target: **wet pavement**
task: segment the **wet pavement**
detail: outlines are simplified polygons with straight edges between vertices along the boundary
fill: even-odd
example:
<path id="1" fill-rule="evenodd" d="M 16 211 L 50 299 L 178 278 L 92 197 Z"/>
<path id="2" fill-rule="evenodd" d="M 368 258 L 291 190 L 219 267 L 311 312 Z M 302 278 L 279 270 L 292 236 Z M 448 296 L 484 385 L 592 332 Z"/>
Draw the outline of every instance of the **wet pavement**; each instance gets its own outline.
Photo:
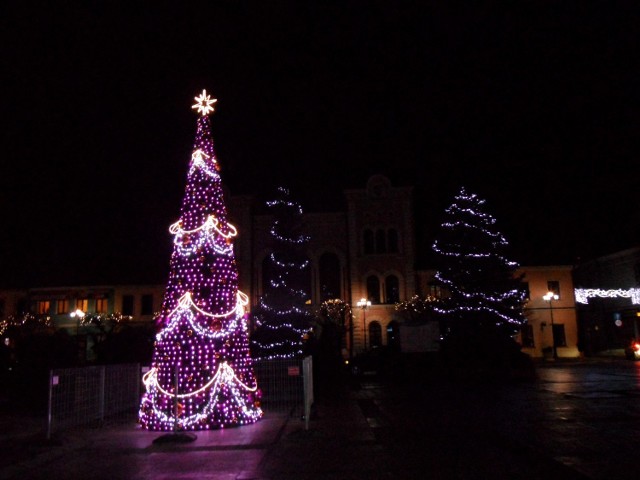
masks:
<path id="1" fill-rule="evenodd" d="M 511 389 L 500 396 L 500 402 L 493 408 L 487 409 L 487 417 L 508 441 L 524 443 L 527 447 L 557 461 L 590 478 L 606 479 L 633 478 L 637 476 L 637 451 L 640 446 L 640 363 L 623 360 L 616 360 L 603 363 L 544 366 L 538 368 L 539 382 L 529 388 Z"/>
<path id="2" fill-rule="evenodd" d="M 611 479 L 635 477 L 635 453 L 640 444 L 640 363 L 619 361 L 561 362 L 538 365 L 538 381 L 508 385 L 449 381 L 417 373 L 401 382 L 366 379 L 356 388 L 348 388 L 320 397 L 308 431 L 300 415 L 266 411 L 265 418 L 251 426 L 198 433 L 194 443 L 153 443 L 161 434 L 141 430 L 133 423 L 67 432 L 47 444 L 24 432 L 0 433 L 0 479 L 55 479 L 60 478 L 274 480 L 428 479 Z"/>
<path id="3" fill-rule="evenodd" d="M 522 479 L 549 478 L 585 478 L 602 479 L 635 478 L 636 451 L 640 444 L 640 364 L 621 360 L 592 362 L 561 362 L 538 365 L 538 381 L 509 385 L 443 382 L 427 385 L 417 383 L 401 395 L 385 387 L 371 384 L 360 393 L 364 413 L 370 412 L 372 426 L 380 443 L 396 454 L 389 457 L 405 459 L 393 471 L 405 467 L 405 475 L 391 478 L 419 478 L 418 470 L 440 472 L 434 478 L 503 478 Z"/>

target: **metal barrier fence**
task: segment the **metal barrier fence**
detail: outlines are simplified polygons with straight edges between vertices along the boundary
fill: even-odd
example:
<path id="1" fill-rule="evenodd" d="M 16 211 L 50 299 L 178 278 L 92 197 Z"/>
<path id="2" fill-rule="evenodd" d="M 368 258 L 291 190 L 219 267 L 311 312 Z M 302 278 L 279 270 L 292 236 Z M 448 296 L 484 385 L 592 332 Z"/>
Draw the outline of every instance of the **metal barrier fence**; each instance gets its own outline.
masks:
<path id="1" fill-rule="evenodd" d="M 311 408 L 314 402 L 313 375 L 313 362 L 311 356 L 308 356 L 303 359 L 303 372 L 304 394 L 304 411 L 305 429 L 308 430 L 311 413 Z"/>
<path id="2" fill-rule="evenodd" d="M 50 439 L 53 432 L 60 429 L 94 424 L 99 425 L 107 421 L 135 419 L 139 408 L 141 379 L 140 378 L 140 364 L 94 366 L 79 368 L 57 369 L 50 371 L 47 428 L 47 439 Z"/>
<path id="3" fill-rule="evenodd" d="M 310 362 L 311 356 L 304 359 L 278 359 L 254 361 L 253 366 L 259 389 L 262 391 L 262 404 L 264 409 L 274 411 L 289 411 L 293 415 L 305 416 L 305 388 L 309 397 L 313 398 L 313 391 Z M 305 387 L 305 381 L 311 384 Z M 308 366 L 305 368 L 305 361 Z"/>
<path id="4" fill-rule="evenodd" d="M 92 366 L 80 368 L 56 369 L 50 371 L 47 428 L 47 440 L 56 430 L 89 425 L 100 425 L 107 421 L 135 420 L 139 409 L 141 394 L 141 369 L 139 364 Z M 305 418 L 307 429 L 313 397 L 312 357 L 301 359 L 282 359 L 254 361 L 253 365 L 259 388 L 262 392 L 262 405 L 267 411 L 288 411 L 292 416 L 299 415 Z"/>

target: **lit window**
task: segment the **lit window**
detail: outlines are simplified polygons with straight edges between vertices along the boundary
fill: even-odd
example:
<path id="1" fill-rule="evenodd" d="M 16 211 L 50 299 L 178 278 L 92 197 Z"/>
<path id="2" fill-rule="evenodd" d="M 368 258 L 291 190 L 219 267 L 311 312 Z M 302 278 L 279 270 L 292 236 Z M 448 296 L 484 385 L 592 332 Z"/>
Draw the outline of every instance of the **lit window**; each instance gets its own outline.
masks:
<path id="1" fill-rule="evenodd" d="M 50 301 L 46 300 L 41 300 L 43 301 L 38 301 L 37 308 L 38 315 L 39 314 L 47 314 L 49 313 L 50 305 Z"/>
<path id="2" fill-rule="evenodd" d="M 69 313 L 69 301 L 66 299 L 59 299 L 58 301 L 57 299 L 56 309 L 56 313 L 59 314 L 64 314 Z"/>
<path id="3" fill-rule="evenodd" d="M 97 299 L 96 300 L 96 313 L 107 313 L 108 305 L 108 300 L 105 298 L 99 298 Z"/>
<path id="4" fill-rule="evenodd" d="M 76 310 L 78 310 L 78 309 L 84 312 L 87 312 L 88 310 L 88 299 L 77 299 L 76 302 Z"/>

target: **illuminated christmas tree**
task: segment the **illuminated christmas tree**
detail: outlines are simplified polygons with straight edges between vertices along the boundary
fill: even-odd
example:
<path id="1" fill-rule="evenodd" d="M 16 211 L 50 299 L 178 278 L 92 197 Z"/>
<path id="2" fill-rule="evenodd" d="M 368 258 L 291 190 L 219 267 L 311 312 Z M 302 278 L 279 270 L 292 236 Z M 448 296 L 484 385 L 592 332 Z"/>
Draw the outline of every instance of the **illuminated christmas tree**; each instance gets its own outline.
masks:
<path id="1" fill-rule="evenodd" d="M 278 198 L 266 203 L 275 217 L 270 231 L 272 240 L 271 251 L 264 274 L 267 281 L 264 294 L 254 315 L 257 327 L 251 338 L 252 357 L 260 359 L 289 358 L 301 355 L 303 351 L 303 337 L 310 329 L 311 315 L 305 307 L 309 291 L 309 263 L 304 251 L 305 246 L 309 241 L 309 237 L 303 233 L 302 208 L 299 203 L 291 200 L 289 191 L 284 188 L 278 188 Z"/>
<path id="2" fill-rule="evenodd" d="M 186 188 L 182 203 L 180 220 L 170 227 L 174 245 L 170 263 L 170 273 L 159 320 L 160 330 L 156 338 L 151 368 L 144 378 L 146 390 L 141 403 L 139 421 L 147 429 L 164 431 L 209 429 L 253 423 L 262 416 L 249 350 L 246 313 L 247 297 L 238 290 L 238 275 L 232 240 L 237 231 L 227 220 L 218 163 L 214 154 L 208 114 L 213 111 L 214 100 L 203 90 L 193 107 L 199 114 L 196 137 L 188 172 Z"/>
<path id="3" fill-rule="evenodd" d="M 451 206 L 446 209 L 446 219 L 442 225 L 440 233 L 433 246 L 439 261 L 438 269 L 435 278 L 449 293 L 449 297 L 443 299 L 436 308 L 445 321 L 448 334 L 471 335 L 493 333 L 514 334 L 525 320 L 523 312 L 524 292 L 522 281 L 514 275 L 518 264 L 505 258 L 505 251 L 508 245 L 502 234 L 495 229 L 495 219 L 484 211 L 484 201 L 474 194 L 468 194 L 463 187 Z"/>

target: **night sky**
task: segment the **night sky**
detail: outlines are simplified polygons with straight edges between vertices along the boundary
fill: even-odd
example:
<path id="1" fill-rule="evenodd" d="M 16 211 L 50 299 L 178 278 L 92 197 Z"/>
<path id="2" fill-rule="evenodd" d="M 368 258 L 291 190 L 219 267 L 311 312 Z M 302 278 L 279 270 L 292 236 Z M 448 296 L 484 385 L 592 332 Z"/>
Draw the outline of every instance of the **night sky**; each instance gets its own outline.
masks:
<path id="1" fill-rule="evenodd" d="M 211 122 L 223 181 L 233 194 L 255 194 L 262 199 L 281 185 L 289 187 L 308 212 L 344 209 L 344 188 L 363 188 L 370 174 L 385 173 L 395 185 L 414 185 L 419 248 L 427 253 L 444 211 L 462 185 L 481 196 L 513 248 L 511 257 L 522 264 L 567 264 L 638 245 L 640 213 L 636 184 L 640 131 L 638 28 L 640 20 L 636 2 L 490 2 L 473 7 L 451 6 L 449 2 L 343 1 L 339 2 L 253 1 L 214 1 L 215 7 L 166 7 L 155 1 L 132 7 L 129 2 L 9 2 L 1 7 L 2 103 L 0 206 L 4 224 L 0 232 L 0 286 L 25 286 L 165 282 L 171 246 L 168 227 L 178 216 L 196 125 L 192 99 L 204 88 L 219 100 Z M 428 267 L 428 255 L 421 255 L 419 267 Z"/>

